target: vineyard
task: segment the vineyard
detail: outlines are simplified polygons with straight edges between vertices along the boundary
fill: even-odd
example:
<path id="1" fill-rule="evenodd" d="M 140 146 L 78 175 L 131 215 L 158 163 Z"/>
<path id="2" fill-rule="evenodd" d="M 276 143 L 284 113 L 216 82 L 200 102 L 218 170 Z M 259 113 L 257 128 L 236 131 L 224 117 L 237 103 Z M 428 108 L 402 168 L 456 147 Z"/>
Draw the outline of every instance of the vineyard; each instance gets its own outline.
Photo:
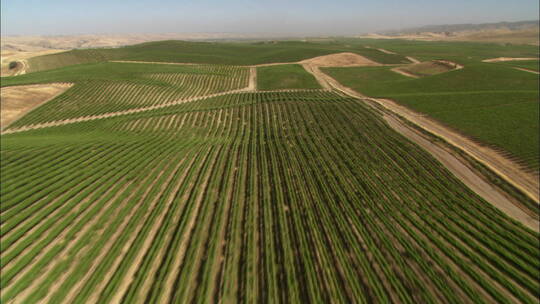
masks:
<path id="1" fill-rule="evenodd" d="M 145 112 L 12 134 L 2 135 L 0 204 L 1 260 L 1 303 L 168 303 L 251 302 L 434 303 L 536 303 L 540 293 L 540 235 L 514 221 L 471 191 L 429 154 L 388 127 L 379 115 L 359 101 L 326 90 L 298 92 L 243 92 L 192 101 Z M 133 81 L 122 83 L 122 75 L 116 74 L 113 82 L 92 64 L 73 68 L 93 70 L 82 79 L 65 79 L 77 84 L 63 95 L 25 116 L 15 126 L 122 110 L 168 102 L 199 95 L 246 88 L 250 69 L 229 67 L 148 65 L 126 64 L 131 69 L 142 69 Z M 50 79 L 64 80 L 52 70 Z"/>
<path id="2" fill-rule="evenodd" d="M 52 78 L 60 82 L 76 82 L 75 86 L 60 96 L 33 111 L 31 115 L 27 115 L 10 126 L 17 127 L 73 118 L 98 115 L 160 105 L 212 94 L 244 89 L 248 86 L 249 74 L 249 68 L 228 66 L 192 65 L 167 65 L 123 63 L 106 63 L 99 64 L 76 66 L 50 72 L 32 74 L 22 77 L 12 84 L 38 83 L 48 81 Z"/>

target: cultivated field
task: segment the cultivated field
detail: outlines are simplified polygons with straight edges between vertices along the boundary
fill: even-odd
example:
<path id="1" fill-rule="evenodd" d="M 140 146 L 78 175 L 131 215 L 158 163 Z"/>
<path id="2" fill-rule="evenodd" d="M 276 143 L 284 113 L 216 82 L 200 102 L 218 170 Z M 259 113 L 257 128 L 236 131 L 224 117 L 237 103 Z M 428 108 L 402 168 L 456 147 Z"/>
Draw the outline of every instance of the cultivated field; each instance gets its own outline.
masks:
<path id="1" fill-rule="evenodd" d="M 538 171 L 540 155 L 538 138 L 539 126 L 539 104 L 538 75 L 513 69 L 500 64 L 462 61 L 464 68 L 441 73 L 429 77 L 414 70 L 405 68 L 411 75 L 400 75 L 388 67 L 330 68 L 323 70 L 345 85 L 369 96 L 392 99 L 414 110 L 434 118 L 481 142 L 503 150 L 517 160 L 533 170 Z"/>
<path id="2" fill-rule="evenodd" d="M 82 50 L 29 59 L 30 68 L 41 71 L 2 79 L 2 87 L 50 83 L 73 83 L 65 93 L 38 107 L 7 127 L 1 136 L 0 239 L 0 302 L 5 303 L 196 303 L 277 302 L 306 303 L 536 303 L 540 293 L 540 249 L 537 202 L 483 164 L 469 160 L 426 133 L 420 132 L 397 115 L 335 81 L 375 97 L 386 94 L 409 106 L 402 97 L 430 97 L 437 108 L 436 97 L 457 96 L 492 96 L 488 101 L 468 99 L 470 108 L 523 105 L 530 108 L 513 116 L 528 123 L 531 101 L 539 92 L 532 88 L 535 75 L 494 63 L 452 61 L 465 66 L 414 79 L 391 71 L 397 67 L 413 68 L 411 59 L 435 60 L 440 54 L 422 55 L 390 48 L 398 42 L 346 40 L 333 43 L 287 42 L 246 44 L 222 44 L 162 42 L 118 49 Z M 491 91 L 474 92 L 467 80 L 476 75 L 489 75 L 494 83 L 476 81 Z M 539 162 L 529 140 L 520 151 L 533 151 L 530 158 L 521 158 L 532 167 Z M 527 52 L 494 50 L 489 58 Z M 440 77 L 454 90 L 441 92 Z M 312 57 L 343 52 L 348 54 L 307 60 Z M 514 89 L 498 88 L 512 78 Z M 413 42 L 403 42 L 403 49 L 412 48 Z M 358 67 L 328 68 L 339 64 Z"/>

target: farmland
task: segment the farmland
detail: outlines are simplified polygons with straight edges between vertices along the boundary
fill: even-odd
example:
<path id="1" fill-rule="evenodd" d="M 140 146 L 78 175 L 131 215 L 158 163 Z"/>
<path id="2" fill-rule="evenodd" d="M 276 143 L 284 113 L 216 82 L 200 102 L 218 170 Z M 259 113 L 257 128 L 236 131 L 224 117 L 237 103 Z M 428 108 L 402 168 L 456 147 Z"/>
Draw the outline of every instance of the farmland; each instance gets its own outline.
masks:
<path id="1" fill-rule="evenodd" d="M 508 153 L 526 166 L 537 171 L 539 167 L 540 152 L 538 139 L 539 125 L 538 119 L 539 113 L 538 76 L 494 63 L 475 63 L 465 64 L 465 68 L 427 77 L 416 79 L 397 74 L 387 67 L 331 68 L 324 69 L 328 74 L 347 86 L 369 96 L 392 99 L 414 110 L 428 115 L 483 143 L 491 145 Z"/>
<path id="2" fill-rule="evenodd" d="M 78 50 L 29 59 L 31 73 L 2 79 L 2 88 L 51 83 L 71 84 L 71 88 L 12 123 L 1 136 L 0 239 L 0 303 L 235 303 L 239 302 L 262 303 L 536 303 L 540 293 L 540 236 L 534 225 L 538 223 L 537 202 L 523 199 L 512 206 L 527 215 L 528 222 L 515 218 L 469 187 L 427 150 L 395 130 L 385 118 L 390 114 L 372 105 L 367 99 L 354 98 L 335 88 L 320 89 L 321 78 L 298 64 L 253 66 L 259 64 L 298 62 L 328 53 L 349 52 L 365 56 L 380 66 L 321 69 L 347 86 L 375 97 L 388 96 L 413 108 L 445 121 L 438 113 L 450 113 L 460 106 L 465 116 L 477 108 L 499 106 L 535 129 L 530 104 L 538 95 L 533 75 L 496 64 L 464 62 L 466 68 L 413 79 L 390 71 L 410 62 L 404 58 L 420 52 L 382 52 L 375 47 L 400 49 L 395 41 L 344 40 L 335 42 L 311 42 L 208 43 L 160 42 L 115 49 Z M 494 47 L 491 55 L 480 46 L 465 44 L 469 49 L 479 48 L 477 58 L 505 56 L 509 51 Z M 484 88 L 477 93 L 467 79 L 488 75 L 493 79 L 475 84 Z M 512 134 L 516 129 L 534 133 L 520 125 L 501 125 L 496 131 Z M 498 116 L 474 116 L 495 126 L 506 116 L 494 111 Z M 532 164 L 539 159 L 528 143 L 515 146 L 530 152 Z M 441 91 L 442 81 L 462 91 Z M 505 148 L 512 150 L 520 138 L 515 136 Z M 490 96 L 465 100 L 454 96 Z M 412 42 L 403 42 L 402 49 L 413 49 Z"/>
<path id="3" fill-rule="evenodd" d="M 11 181 L 2 188 L 2 301 L 23 294 L 27 304 L 46 298 L 53 302 L 83 303 L 91 299 L 101 303 L 117 299 L 157 302 L 169 299 L 176 301 L 276 301 L 287 299 L 298 301 L 350 300 L 369 301 L 375 298 L 406 302 L 455 301 L 461 298 L 471 301 L 520 300 L 532 303 L 538 294 L 538 235 L 520 226 L 468 190 L 429 155 L 394 132 L 356 100 L 323 93 L 259 93 L 231 95 L 125 117 L 10 135 L 3 137 L 3 180 Z"/>
<path id="4" fill-rule="evenodd" d="M 30 58 L 30 70 L 34 72 L 53 69 L 75 64 L 103 62 L 113 60 L 136 61 L 149 61 L 210 64 L 227 65 L 250 65 L 286 62 L 295 62 L 314 57 L 342 52 L 351 52 L 359 54 L 378 62 L 386 64 L 406 63 L 410 62 L 404 56 L 395 54 L 387 54 L 378 50 L 366 48 L 362 45 L 348 41 L 316 42 L 284 41 L 244 43 L 201 43 L 177 41 L 161 41 L 141 44 L 111 49 L 98 49 L 74 50 L 67 52 Z"/>
<path id="5" fill-rule="evenodd" d="M 304 89 L 317 89 L 321 88 L 316 79 L 310 74 L 300 65 L 277 65 L 273 66 L 265 66 L 257 68 L 257 73 L 258 89 L 263 90 L 295 89 L 301 88 Z"/>

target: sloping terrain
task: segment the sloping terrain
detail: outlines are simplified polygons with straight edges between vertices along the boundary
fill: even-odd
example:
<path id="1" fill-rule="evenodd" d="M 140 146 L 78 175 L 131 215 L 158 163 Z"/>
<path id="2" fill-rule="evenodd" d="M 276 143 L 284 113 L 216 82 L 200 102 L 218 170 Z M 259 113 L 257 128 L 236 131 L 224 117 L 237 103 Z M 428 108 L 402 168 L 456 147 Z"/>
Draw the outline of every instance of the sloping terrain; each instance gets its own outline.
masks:
<path id="1" fill-rule="evenodd" d="M 539 95 L 532 75 L 479 60 L 499 56 L 526 55 L 533 50 L 469 45 L 459 50 L 473 53 L 454 61 L 466 67 L 458 71 L 414 79 L 394 73 L 391 65 L 410 62 L 405 55 L 426 60 L 442 59 L 449 46 L 372 43 L 373 48 L 360 47 L 363 41 L 315 44 L 295 42 L 248 44 L 242 46 L 162 42 L 145 46 L 146 53 L 118 49 L 124 62 L 81 63 L 80 58 L 109 62 L 110 50 L 91 50 L 43 61 L 43 71 L 2 79 L 2 90 L 14 85 L 59 82 L 75 83 L 72 89 L 24 116 L 1 135 L 0 161 L 0 302 L 5 303 L 164 303 L 213 302 L 372 303 L 534 303 L 540 295 L 540 244 L 538 230 L 538 203 L 527 200 L 511 206 L 514 198 L 488 182 L 472 165 L 432 142 L 433 138 L 398 120 L 383 99 L 366 98 L 321 71 L 320 65 L 357 65 L 349 68 L 322 68 L 341 82 L 369 95 L 388 94 L 399 101 L 430 99 L 420 106 L 457 116 L 456 105 L 479 116 L 481 106 L 493 111 L 523 106 L 530 111 L 516 114 L 521 123 L 530 118 L 532 97 Z M 308 54 L 342 53 L 351 48 L 358 52 L 305 60 Z M 195 63 L 206 54 L 211 62 L 221 56 L 224 64 L 214 65 Z M 296 79 L 289 82 L 291 66 L 274 64 L 293 61 L 305 67 L 294 66 Z M 487 126 L 501 132 L 513 131 L 513 127 L 492 122 Z M 231 62 L 260 62 L 265 66 L 235 66 Z M 51 66 L 77 62 L 77 65 L 48 70 Z M 273 91 L 260 92 L 265 82 Z M 454 91 L 440 91 L 443 84 Z M 309 71 L 324 89 L 318 88 Z M 187 58 L 190 64 L 177 64 Z"/>
<path id="2" fill-rule="evenodd" d="M 278 301 L 307 302 L 332 301 L 374 301 L 412 303 L 485 301 L 534 302 L 539 286 L 538 234 L 513 221 L 474 194 L 426 152 L 390 129 L 377 115 L 356 100 L 328 92 L 246 93 L 213 98 L 142 113 L 3 136 L 2 165 L 1 212 L 2 301 L 69 303 L 149 302 Z"/>
<path id="3" fill-rule="evenodd" d="M 192 63 L 228 65 L 252 65 L 274 63 L 292 63 L 319 56 L 346 52 L 358 54 L 380 63 L 387 64 L 410 63 L 404 56 L 396 54 L 387 54 L 378 50 L 365 48 L 357 43 L 340 42 L 336 41 L 331 43 L 303 42 L 299 41 L 243 43 L 222 43 L 175 41 L 160 41 L 110 49 L 104 48 L 96 49 L 74 50 L 68 52 L 32 58 L 29 62 L 31 72 L 53 69 L 75 64 L 103 62 L 112 60 L 131 61 Z"/>

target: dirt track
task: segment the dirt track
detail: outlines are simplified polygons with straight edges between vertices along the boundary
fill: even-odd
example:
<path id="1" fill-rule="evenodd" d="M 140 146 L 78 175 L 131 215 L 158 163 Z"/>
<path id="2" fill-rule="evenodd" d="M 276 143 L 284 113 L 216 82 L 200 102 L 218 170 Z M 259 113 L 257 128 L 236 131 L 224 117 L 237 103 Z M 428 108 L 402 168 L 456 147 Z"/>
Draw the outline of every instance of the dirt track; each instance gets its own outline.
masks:
<path id="1" fill-rule="evenodd" d="M 516 67 L 515 69 L 527 72 L 536 74 L 540 74 L 540 72 L 524 68 L 520 68 Z"/>
<path id="2" fill-rule="evenodd" d="M 524 61 L 535 60 L 539 60 L 539 58 L 520 58 L 502 57 L 497 57 L 499 58 L 495 58 L 482 60 L 482 62 L 492 63 L 493 62 L 499 62 L 516 61 Z"/>
<path id="3" fill-rule="evenodd" d="M 257 89 L 257 68 L 255 67 L 250 67 L 250 71 L 249 84 L 247 90 L 250 91 L 256 91 Z"/>
<path id="4" fill-rule="evenodd" d="M 498 190 L 488 183 L 478 174 L 468 167 L 459 159 L 444 149 L 428 140 L 409 127 L 402 123 L 397 119 L 387 114 L 382 116 L 390 126 L 398 132 L 416 143 L 431 154 L 472 190 L 504 212 L 511 217 L 519 221 L 534 231 L 539 232 L 540 228 L 537 220 L 530 216 L 511 202 L 508 198 L 501 194 Z"/>
<path id="5" fill-rule="evenodd" d="M 419 78 L 419 76 L 413 74 L 406 71 L 402 70 L 399 68 L 395 68 L 391 69 L 391 71 L 395 72 L 404 76 L 412 78 Z"/>

